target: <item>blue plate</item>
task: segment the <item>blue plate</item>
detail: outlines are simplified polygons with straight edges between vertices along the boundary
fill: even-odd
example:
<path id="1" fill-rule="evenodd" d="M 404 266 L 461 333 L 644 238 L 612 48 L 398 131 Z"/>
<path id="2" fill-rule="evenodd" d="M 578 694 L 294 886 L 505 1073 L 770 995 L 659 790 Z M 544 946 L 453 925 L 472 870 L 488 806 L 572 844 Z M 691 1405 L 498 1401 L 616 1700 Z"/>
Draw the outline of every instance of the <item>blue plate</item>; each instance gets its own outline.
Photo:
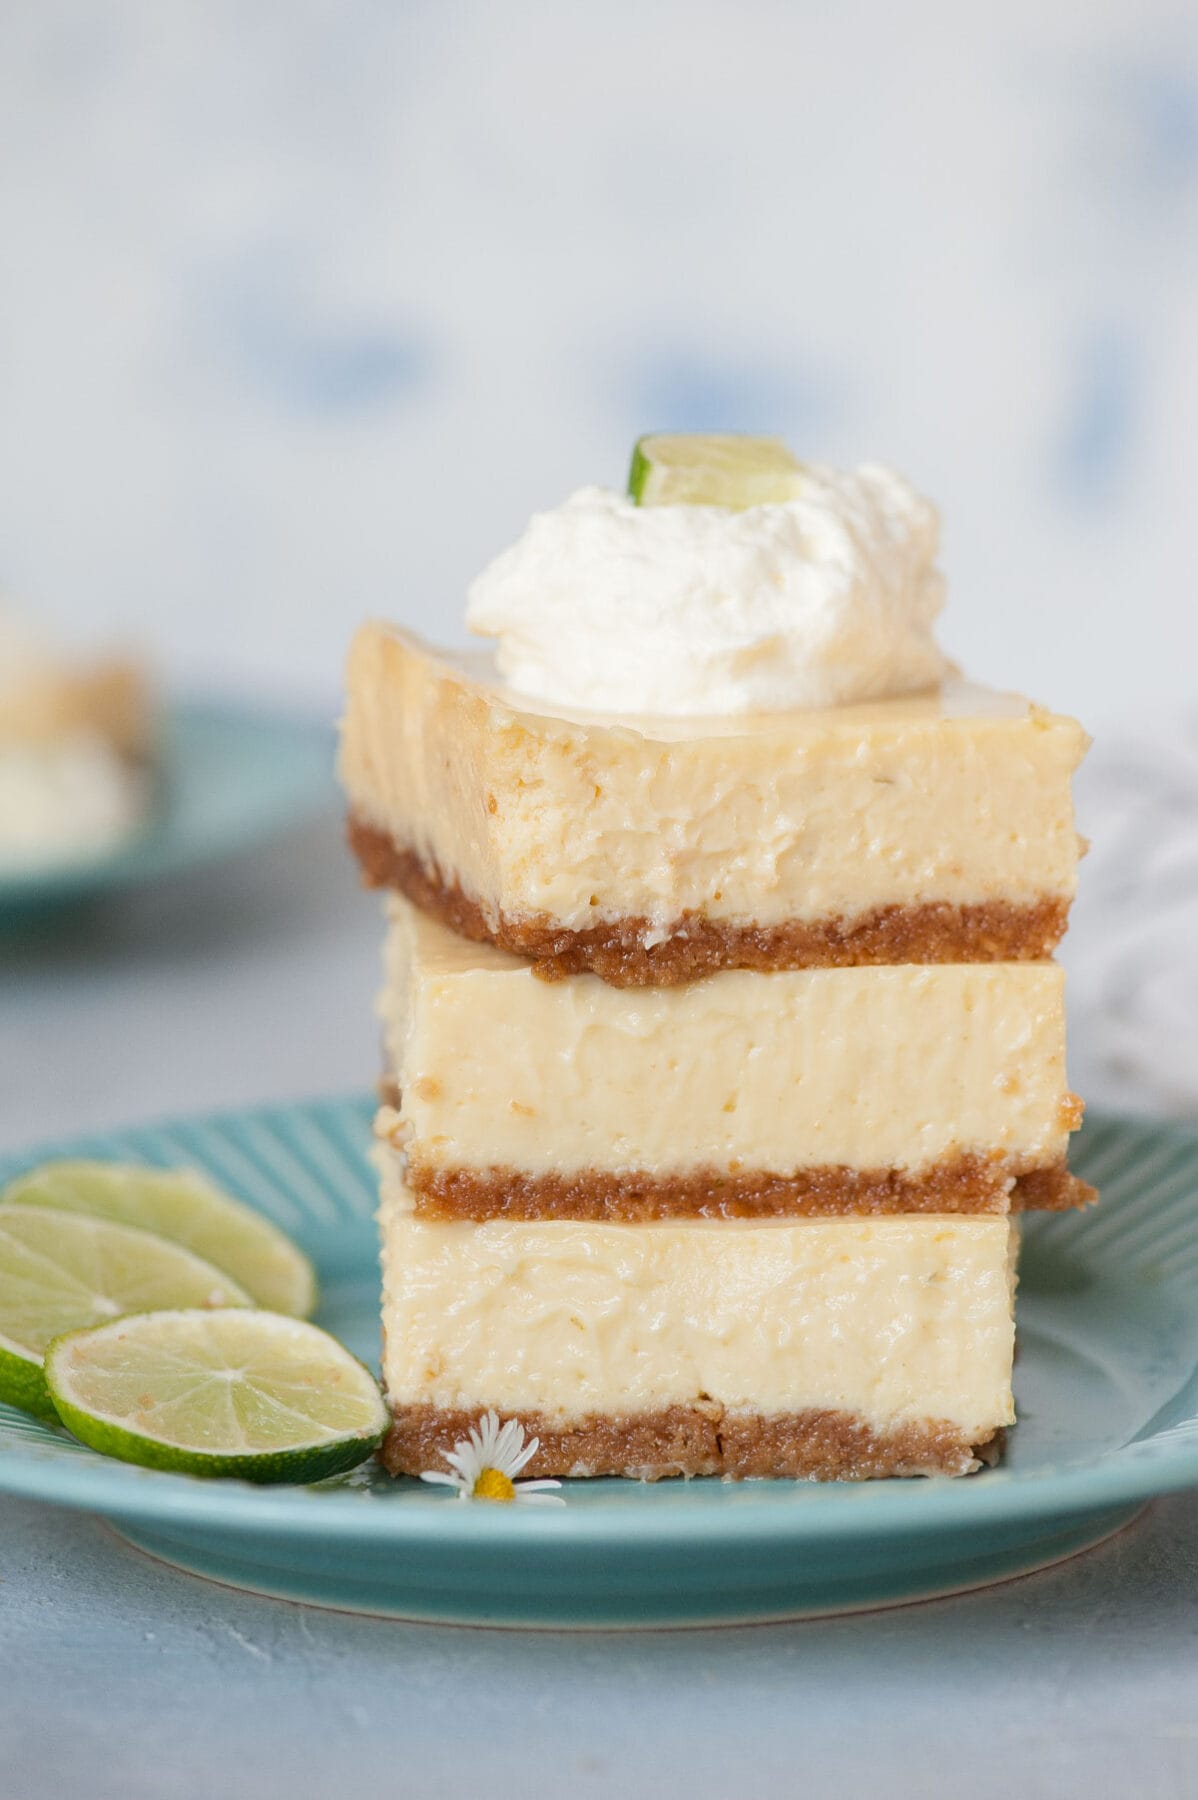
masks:
<path id="1" fill-rule="evenodd" d="M 146 830 L 124 849 L 88 861 L 0 876 L 0 917 L 26 918 L 45 909 L 81 901 L 187 871 L 260 844 L 334 803 L 333 732 L 317 723 L 224 705 L 185 703 L 169 709 L 161 730 L 161 795 Z"/>
<path id="2" fill-rule="evenodd" d="M 393 1482 L 374 1469 L 308 1489 L 266 1489 L 152 1473 L 101 1458 L 44 1424 L 0 1406 L 0 1489 L 103 1514 L 144 1550 L 193 1572 L 276 1596 L 412 1619 L 504 1625 L 639 1626 L 766 1620 L 870 1607 L 954 1592 L 1041 1567 L 1095 1543 L 1127 1523 L 1151 1496 L 1198 1482 L 1198 1128 L 1101 1118 L 1088 1122 L 1079 1141 L 1078 1169 L 1104 1190 L 1095 1212 L 1031 1219 L 1022 1271 L 1016 1384 L 1020 1418 L 1003 1467 L 971 1478 L 849 1484 L 569 1482 L 561 1509 L 468 1504 L 413 1480 Z M 200 1166 L 279 1223 L 316 1259 L 324 1286 L 320 1321 L 369 1360 L 378 1342 L 374 1180 L 367 1158 L 372 1103 L 364 1098 L 243 1112 L 89 1138 L 0 1163 L 0 1180 L 50 1153 Z"/>

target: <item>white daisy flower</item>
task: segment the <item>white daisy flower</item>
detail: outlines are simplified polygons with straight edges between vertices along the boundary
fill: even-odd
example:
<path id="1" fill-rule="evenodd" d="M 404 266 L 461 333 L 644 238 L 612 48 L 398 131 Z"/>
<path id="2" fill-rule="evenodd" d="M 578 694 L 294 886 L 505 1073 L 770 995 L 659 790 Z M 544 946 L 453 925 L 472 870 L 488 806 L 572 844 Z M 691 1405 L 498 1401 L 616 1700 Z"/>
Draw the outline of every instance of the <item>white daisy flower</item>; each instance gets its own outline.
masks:
<path id="1" fill-rule="evenodd" d="M 422 1481 L 455 1488 L 460 1499 L 559 1505 L 565 1502 L 545 1491 L 558 1488 L 561 1482 L 551 1479 L 519 1481 L 515 1479 L 540 1447 L 537 1437 L 525 1442 L 525 1432 L 518 1420 L 512 1419 L 501 1427 L 497 1414 L 490 1410 L 464 1439 L 460 1439 L 445 1457 L 453 1472 L 427 1471 L 421 1474 Z"/>

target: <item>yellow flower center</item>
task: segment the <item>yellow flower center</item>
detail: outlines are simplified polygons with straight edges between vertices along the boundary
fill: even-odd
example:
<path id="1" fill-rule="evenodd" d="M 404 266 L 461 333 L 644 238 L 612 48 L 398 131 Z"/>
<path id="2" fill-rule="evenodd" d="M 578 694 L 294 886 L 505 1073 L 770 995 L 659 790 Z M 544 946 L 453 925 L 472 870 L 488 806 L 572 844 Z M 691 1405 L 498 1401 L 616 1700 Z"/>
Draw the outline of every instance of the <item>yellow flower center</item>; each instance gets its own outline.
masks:
<path id="1" fill-rule="evenodd" d="M 506 1502 L 514 1501 L 515 1491 L 513 1482 L 499 1470 L 493 1467 L 485 1467 L 476 1479 L 472 1491 L 473 1497 L 486 1500 Z"/>

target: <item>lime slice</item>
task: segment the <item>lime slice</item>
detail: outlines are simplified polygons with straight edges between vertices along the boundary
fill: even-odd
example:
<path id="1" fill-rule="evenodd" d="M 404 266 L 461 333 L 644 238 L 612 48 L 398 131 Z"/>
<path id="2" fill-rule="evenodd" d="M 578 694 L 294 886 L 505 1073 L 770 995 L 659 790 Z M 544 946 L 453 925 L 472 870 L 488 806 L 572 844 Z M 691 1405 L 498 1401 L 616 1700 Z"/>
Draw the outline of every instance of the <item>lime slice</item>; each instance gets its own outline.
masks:
<path id="1" fill-rule="evenodd" d="M 249 1306 L 249 1296 L 221 1270 L 182 1247 L 144 1231 L 103 1220 L 51 1210 L 13 1206 L 0 1207 L 0 1400 L 55 1418 L 41 1364 L 47 1344 L 60 1333 L 132 1312 L 170 1305 L 219 1308 Z"/>
<path id="2" fill-rule="evenodd" d="M 49 1390 L 60 1418 L 78 1439 L 105 1454 L 154 1468 L 198 1475 L 236 1477 L 256 1482 L 309 1483 L 356 1466 L 378 1446 L 390 1419 L 375 1377 L 337 1341 L 311 1324 L 273 1313 L 181 1310 L 145 1313 L 61 1336 L 50 1346 L 45 1363 Z"/>
<path id="3" fill-rule="evenodd" d="M 89 1161 L 64 1161 L 44 1164 L 15 1179 L 0 1196 L 0 1204 L 48 1207 L 99 1217 L 151 1231 L 189 1249 L 232 1276 L 259 1307 L 306 1317 L 316 1308 L 316 1278 L 310 1262 L 279 1229 L 255 1211 L 228 1196 L 198 1173 Z"/>
<path id="4" fill-rule="evenodd" d="M 683 504 L 721 506 L 737 510 L 794 499 L 801 489 L 803 468 L 780 439 L 736 434 L 656 434 L 640 438 L 634 448 L 628 486 L 629 495 L 639 506 Z"/>

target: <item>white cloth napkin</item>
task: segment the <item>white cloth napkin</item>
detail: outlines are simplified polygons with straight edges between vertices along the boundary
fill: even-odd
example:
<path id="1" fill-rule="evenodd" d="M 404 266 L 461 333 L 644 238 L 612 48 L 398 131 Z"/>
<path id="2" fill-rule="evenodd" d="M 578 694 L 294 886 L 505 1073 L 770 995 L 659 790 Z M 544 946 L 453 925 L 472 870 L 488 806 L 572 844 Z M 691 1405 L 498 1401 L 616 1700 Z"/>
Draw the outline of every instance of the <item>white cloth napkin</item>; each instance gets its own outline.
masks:
<path id="1" fill-rule="evenodd" d="M 1196 714 L 1157 734 L 1101 740 L 1088 756 L 1077 781 L 1078 826 L 1091 842 L 1062 955 L 1069 977 L 1071 1083 L 1086 1099 L 1116 1109 L 1198 1116 L 1198 718 Z"/>

